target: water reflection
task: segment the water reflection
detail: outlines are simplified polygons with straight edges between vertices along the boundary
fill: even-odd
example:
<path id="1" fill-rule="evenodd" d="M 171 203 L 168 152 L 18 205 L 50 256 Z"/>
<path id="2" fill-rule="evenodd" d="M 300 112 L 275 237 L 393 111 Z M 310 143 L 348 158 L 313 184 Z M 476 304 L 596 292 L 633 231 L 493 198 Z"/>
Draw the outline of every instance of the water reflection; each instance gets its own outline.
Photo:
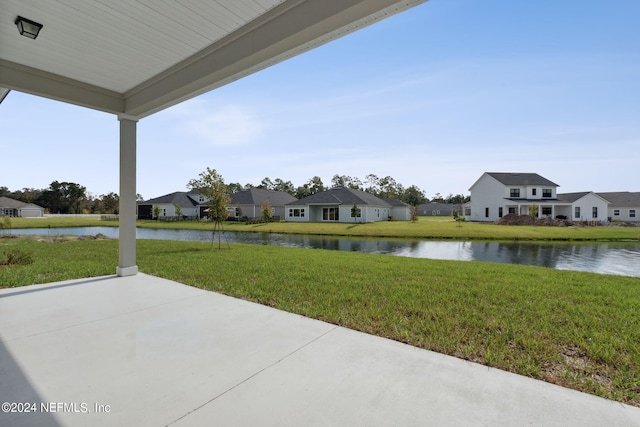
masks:
<path id="1" fill-rule="evenodd" d="M 596 272 L 606 274 L 614 274 L 640 277 L 640 243 L 560 243 L 432 241 L 400 239 L 385 239 L 258 233 L 223 232 L 221 242 L 284 246 L 319 249 L 386 254 L 408 257 L 534 265 L 558 269 Z M 137 239 L 154 239 L 192 241 L 211 241 L 213 234 L 208 231 L 158 229 L 137 228 Z M 82 227 L 65 229 L 35 229 L 11 230 L 11 234 L 25 234 L 54 235 L 58 234 L 93 235 L 100 233 L 112 238 L 118 238 L 118 227 Z"/>

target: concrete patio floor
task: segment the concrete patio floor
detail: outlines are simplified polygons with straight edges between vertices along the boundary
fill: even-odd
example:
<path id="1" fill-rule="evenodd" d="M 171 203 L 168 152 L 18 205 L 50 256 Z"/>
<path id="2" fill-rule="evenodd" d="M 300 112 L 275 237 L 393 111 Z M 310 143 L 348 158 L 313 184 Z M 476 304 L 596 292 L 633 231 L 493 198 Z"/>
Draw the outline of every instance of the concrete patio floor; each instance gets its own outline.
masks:
<path id="1" fill-rule="evenodd" d="M 111 276 L 0 290 L 0 402 L 16 403 L 12 409 L 23 409 L 24 403 L 35 403 L 35 413 L 0 413 L 0 426 L 426 426 L 499 425 L 590 426 L 640 426 L 640 409 L 414 347 L 140 273 L 129 277 Z"/>

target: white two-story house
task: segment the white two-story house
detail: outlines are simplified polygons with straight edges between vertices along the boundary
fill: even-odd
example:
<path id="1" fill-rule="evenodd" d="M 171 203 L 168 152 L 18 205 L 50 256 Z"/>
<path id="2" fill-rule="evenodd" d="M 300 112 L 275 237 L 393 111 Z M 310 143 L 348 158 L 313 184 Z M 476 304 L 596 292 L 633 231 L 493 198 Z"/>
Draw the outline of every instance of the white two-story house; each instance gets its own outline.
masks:
<path id="1" fill-rule="evenodd" d="M 537 217 L 541 218 L 546 217 L 567 219 L 577 221 L 607 221 L 607 215 L 608 201 L 593 192 L 572 193 L 560 194 L 556 192 L 559 185 L 535 173 L 501 173 L 485 172 L 469 189 L 471 196 L 470 202 L 465 205 L 465 219 L 472 221 L 494 222 L 508 214 L 529 215 L 533 212 L 537 212 Z"/>

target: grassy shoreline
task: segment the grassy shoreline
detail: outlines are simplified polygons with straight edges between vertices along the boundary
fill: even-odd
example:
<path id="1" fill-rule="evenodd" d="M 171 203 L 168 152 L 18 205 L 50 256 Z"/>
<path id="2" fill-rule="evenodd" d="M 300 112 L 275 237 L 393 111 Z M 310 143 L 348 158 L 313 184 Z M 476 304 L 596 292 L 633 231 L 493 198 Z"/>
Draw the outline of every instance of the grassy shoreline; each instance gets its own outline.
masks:
<path id="1" fill-rule="evenodd" d="M 360 237 L 414 238 L 440 240 L 498 240 L 529 241 L 640 241 L 640 227 L 601 226 L 593 227 L 511 226 L 469 222 L 457 223 L 450 218 L 445 219 L 422 216 L 418 222 L 399 221 L 357 224 L 353 223 L 298 223 L 276 222 L 261 224 L 243 224 L 228 222 L 224 224 L 225 231 L 321 235 Z M 105 226 L 118 227 L 118 221 L 102 221 L 98 218 L 67 217 L 59 218 L 11 218 L 11 228 L 51 228 Z M 199 230 L 209 230 L 213 227 L 211 223 L 196 221 L 164 222 L 139 220 L 136 225 L 143 228 L 157 228 Z"/>
<path id="2" fill-rule="evenodd" d="M 144 240 L 138 242 L 138 264 L 141 271 L 189 285 L 244 299 L 494 367 L 640 407 L 640 282 L 639 278 L 554 270 L 542 267 L 418 259 L 346 252 L 236 244 L 225 250 L 211 250 L 210 243 Z M 6 250 L 21 250 L 35 259 L 32 265 L 0 266 L 0 286 L 18 286 L 69 279 L 113 274 L 117 263 L 117 240 L 104 240 L 0 238 L 0 258 Z"/>

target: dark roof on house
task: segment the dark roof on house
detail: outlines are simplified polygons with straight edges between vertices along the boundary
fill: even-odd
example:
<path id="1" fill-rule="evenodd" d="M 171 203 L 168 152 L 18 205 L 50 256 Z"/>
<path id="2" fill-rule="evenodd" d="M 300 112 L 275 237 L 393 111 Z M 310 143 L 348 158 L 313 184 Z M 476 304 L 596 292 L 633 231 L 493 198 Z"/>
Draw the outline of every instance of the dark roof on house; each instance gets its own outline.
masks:
<path id="1" fill-rule="evenodd" d="M 297 200 L 296 198 L 285 192 L 284 192 L 254 188 L 249 189 L 237 192 L 230 195 L 231 199 L 230 205 L 262 205 L 267 199 L 271 206 L 281 206 Z"/>
<path id="2" fill-rule="evenodd" d="M 312 195 L 296 201 L 288 203 L 288 205 L 309 205 L 314 204 L 318 205 L 322 204 L 333 205 L 372 205 L 389 207 L 391 205 L 383 200 L 371 194 L 366 192 L 345 187 L 334 187 L 332 189 Z"/>
<path id="3" fill-rule="evenodd" d="M 438 202 L 430 202 L 427 204 L 422 204 L 418 205 L 418 209 L 427 209 L 434 210 L 432 209 L 448 210 L 452 210 L 456 208 L 459 204 L 449 204 Z"/>
<path id="4" fill-rule="evenodd" d="M 555 186 L 559 185 L 535 173 L 503 173 L 487 172 L 487 175 L 491 176 L 500 182 L 505 185 L 532 185 Z"/>
<path id="5" fill-rule="evenodd" d="M 382 199 L 390 205 L 394 207 L 404 207 L 409 206 L 408 204 L 397 199 Z"/>
<path id="6" fill-rule="evenodd" d="M 572 203 L 588 194 L 590 194 L 590 192 L 577 192 L 573 193 L 567 193 L 557 194 L 557 200 L 563 202 L 567 202 Z"/>
<path id="7" fill-rule="evenodd" d="M 147 201 L 138 202 L 138 205 L 161 204 L 171 204 L 176 206 L 187 207 L 194 207 L 198 205 L 198 201 L 191 197 L 200 193 L 189 192 L 191 193 L 181 192 L 174 192 L 157 198 L 146 200 Z"/>
<path id="8" fill-rule="evenodd" d="M 40 206 L 33 203 L 27 203 L 3 196 L 4 197 L 0 197 L 0 208 L 19 209 L 24 209 L 28 207 L 34 207 L 40 209 L 45 209 Z"/>
<path id="9" fill-rule="evenodd" d="M 6 197 L 2 196 L 4 197 L 0 197 L 0 207 L 4 208 L 17 209 L 21 208 L 26 205 L 26 203 L 10 198 Z"/>
<path id="10" fill-rule="evenodd" d="M 636 207 L 640 206 L 640 192 L 600 192 L 596 194 L 605 199 L 609 202 L 611 206 L 620 207 Z"/>

